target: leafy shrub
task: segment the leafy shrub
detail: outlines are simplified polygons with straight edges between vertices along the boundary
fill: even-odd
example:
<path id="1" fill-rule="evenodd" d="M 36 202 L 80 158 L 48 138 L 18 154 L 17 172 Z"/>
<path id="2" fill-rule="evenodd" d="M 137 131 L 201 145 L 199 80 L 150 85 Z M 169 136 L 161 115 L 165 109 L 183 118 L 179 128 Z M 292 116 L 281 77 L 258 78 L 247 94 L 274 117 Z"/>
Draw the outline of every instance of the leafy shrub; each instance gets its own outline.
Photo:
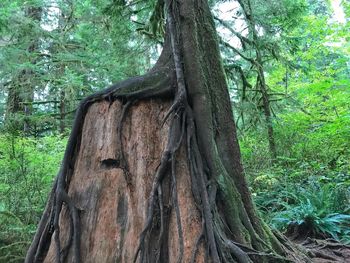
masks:
<path id="1" fill-rule="evenodd" d="M 27 225 L 23 223 L 21 219 L 14 214 L 9 211 L 5 211 L 3 207 L 0 210 L 0 262 L 23 262 L 23 258 L 25 254 L 31 238 L 37 225 L 31 224 Z"/>
<path id="2" fill-rule="evenodd" d="M 66 139 L 59 136 L 49 136 L 41 138 L 20 137 L 8 134 L 0 135 L 0 232 L 0 262 L 23 262 L 23 258 L 25 253 L 42 213 L 48 193 L 58 169 L 62 158 L 64 148 L 66 143 Z"/>

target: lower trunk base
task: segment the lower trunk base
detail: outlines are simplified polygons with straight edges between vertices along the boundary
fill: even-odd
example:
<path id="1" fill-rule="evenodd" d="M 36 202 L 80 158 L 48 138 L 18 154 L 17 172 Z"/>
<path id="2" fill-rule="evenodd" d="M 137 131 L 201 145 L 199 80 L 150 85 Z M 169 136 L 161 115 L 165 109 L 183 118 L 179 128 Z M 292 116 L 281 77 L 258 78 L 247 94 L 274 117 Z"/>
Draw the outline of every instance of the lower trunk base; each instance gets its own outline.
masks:
<path id="1" fill-rule="evenodd" d="M 148 102 L 141 102 L 130 108 L 123 125 L 122 140 L 123 150 L 128 166 L 128 172 L 117 166 L 120 162 L 120 147 L 116 127 L 122 111 L 122 104 L 117 100 L 111 105 L 106 101 L 94 104 L 89 109 L 84 122 L 81 145 L 68 192 L 74 203 L 80 210 L 79 214 L 81 227 L 81 262 L 132 262 L 139 242 L 139 236 L 145 224 L 149 197 L 154 176 L 167 141 L 168 125 L 166 124 L 161 128 L 161 123 L 169 105 L 159 100 L 153 100 Z M 200 214 L 194 203 L 191 190 L 191 183 L 184 151 L 183 150 L 177 165 L 178 173 L 177 184 L 184 241 L 184 249 L 183 262 L 190 262 L 193 249 L 202 228 L 202 224 Z M 169 212 L 169 219 L 168 241 L 164 247 L 168 247 L 169 262 L 175 262 L 179 252 L 177 228 L 175 214 L 169 203 L 166 208 Z M 67 244 L 70 229 L 68 210 L 64 206 L 60 218 L 60 226 L 61 248 Z M 56 253 L 55 251 L 54 232 L 49 250 L 44 262 L 55 262 Z M 204 249 L 202 246 L 196 256 L 196 262 L 204 262 Z M 66 262 L 74 262 L 73 255 L 69 254 Z M 153 231 L 160 231 L 159 226 L 155 225 Z"/>

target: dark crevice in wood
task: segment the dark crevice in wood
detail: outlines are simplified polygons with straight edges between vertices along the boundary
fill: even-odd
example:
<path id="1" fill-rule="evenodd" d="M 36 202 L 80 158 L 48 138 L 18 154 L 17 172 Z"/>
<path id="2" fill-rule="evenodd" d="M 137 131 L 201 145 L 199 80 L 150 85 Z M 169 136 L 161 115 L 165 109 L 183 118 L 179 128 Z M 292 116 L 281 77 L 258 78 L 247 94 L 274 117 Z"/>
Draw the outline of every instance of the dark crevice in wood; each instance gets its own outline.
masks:
<path id="1" fill-rule="evenodd" d="M 120 160 L 109 158 L 108 159 L 102 160 L 101 163 L 101 168 L 106 169 L 110 169 L 119 168 L 120 166 Z"/>

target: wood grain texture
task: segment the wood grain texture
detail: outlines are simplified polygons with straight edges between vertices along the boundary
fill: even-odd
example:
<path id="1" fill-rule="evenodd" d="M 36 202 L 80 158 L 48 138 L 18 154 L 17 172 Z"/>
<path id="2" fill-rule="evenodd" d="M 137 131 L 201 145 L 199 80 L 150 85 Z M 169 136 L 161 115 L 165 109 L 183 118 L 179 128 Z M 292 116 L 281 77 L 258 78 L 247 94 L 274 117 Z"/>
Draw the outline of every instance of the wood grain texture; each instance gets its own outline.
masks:
<path id="1" fill-rule="evenodd" d="M 111 105 L 105 101 L 91 105 L 86 116 L 82 133 L 82 141 L 68 193 L 77 207 L 82 210 L 80 214 L 81 224 L 81 252 L 82 262 L 121 262 L 125 263 L 132 262 L 139 242 L 139 236 L 145 224 L 148 199 L 152 185 L 154 175 L 159 164 L 161 155 L 166 145 L 169 126 L 166 124 L 161 128 L 163 118 L 170 104 L 160 100 L 150 100 L 146 102 L 140 102 L 130 108 L 123 124 L 122 135 L 124 154 L 128 164 L 130 176 L 130 183 L 126 182 L 124 170 L 114 165 L 103 165 L 103 160 L 114 160 L 118 161 L 121 155 L 121 145 L 118 139 L 117 128 L 122 110 L 122 102 L 116 101 Z M 192 195 L 190 178 L 184 150 L 181 150 L 177 165 L 177 184 L 181 217 L 184 235 L 184 262 L 189 262 L 193 248 L 201 230 L 201 221 L 200 214 L 195 205 Z M 176 220 L 173 209 L 171 209 L 168 240 L 169 250 L 169 262 L 175 262 L 178 251 L 178 242 Z M 67 244 L 69 228 L 69 214 L 64 206 L 60 219 L 61 236 L 62 248 Z M 55 248 L 53 240 L 53 235 L 51 245 L 47 256 L 44 262 L 55 262 Z M 196 262 L 203 262 L 204 249 L 201 248 Z M 73 262 L 72 255 L 69 254 L 67 262 Z"/>

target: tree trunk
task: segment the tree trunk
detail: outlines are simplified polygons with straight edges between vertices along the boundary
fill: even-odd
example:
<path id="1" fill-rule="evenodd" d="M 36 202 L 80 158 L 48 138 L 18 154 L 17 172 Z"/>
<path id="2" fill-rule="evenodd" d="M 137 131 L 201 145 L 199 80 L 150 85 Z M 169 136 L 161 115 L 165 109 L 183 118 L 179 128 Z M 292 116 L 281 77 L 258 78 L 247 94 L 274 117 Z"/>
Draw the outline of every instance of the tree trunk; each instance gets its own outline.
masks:
<path id="1" fill-rule="evenodd" d="M 161 153 L 167 144 L 167 132 L 169 128 L 167 124 L 161 127 L 161 122 L 170 103 L 163 100 L 153 100 L 145 102 L 140 102 L 130 108 L 123 124 L 123 132 L 122 145 L 129 168 L 130 179 L 117 164 L 119 158 L 115 155 L 121 150 L 116 127 L 124 106 L 117 100 L 111 105 L 106 101 L 94 104 L 90 107 L 85 119 L 80 149 L 68 193 L 70 196 L 74 196 L 74 203 L 81 211 L 80 216 L 81 230 L 81 262 L 131 262 L 136 252 L 139 235 L 142 231 L 147 215 L 148 200 L 151 190 L 155 172 L 160 161 Z M 193 201 L 191 190 L 189 186 L 191 183 L 183 147 L 177 161 L 177 187 L 179 191 L 179 204 L 184 235 L 184 262 L 190 262 L 191 253 L 201 229 L 201 219 Z M 167 178 L 164 182 L 164 209 L 169 225 L 168 234 L 172 237 L 168 241 L 170 258 L 176 259 L 178 249 L 176 219 L 174 212 L 171 212 L 171 204 L 167 198 L 170 187 L 170 182 Z M 66 241 L 69 234 L 69 218 L 67 210 L 63 209 L 61 219 L 61 233 L 62 247 L 66 246 Z M 55 247 L 52 245 L 44 262 L 55 262 Z M 67 262 L 72 261 L 69 256 Z"/>
<path id="2" fill-rule="evenodd" d="M 251 44 L 255 50 L 256 58 L 248 60 L 255 66 L 258 74 L 257 79 L 257 87 L 260 91 L 262 96 L 263 110 L 265 118 L 265 122 L 267 127 L 267 136 L 269 144 L 269 149 L 271 157 L 272 162 L 276 161 L 277 155 L 273 124 L 271 111 L 270 98 L 268 91 L 268 87 L 266 83 L 264 69 L 263 67 L 264 65 L 261 48 L 261 41 L 259 38 L 257 30 L 257 26 L 252 8 L 251 1 L 249 0 L 244 1 L 242 0 L 238 0 L 239 3 L 243 11 L 248 27 L 249 33 L 252 37 L 251 42 L 246 44 Z"/>
<path id="3" fill-rule="evenodd" d="M 64 89 L 61 89 L 59 97 L 60 97 L 59 114 L 59 130 L 62 135 L 65 131 L 65 121 L 66 103 L 66 98 Z"/>
<path id="4" fill-rule="evenodd" d="M 307 258 L 292 247 L 282 236 L 273 234 L 257 215 L 243 172 L 227 86 L 219 52 L 215 29 L 207 1 L 201 0 L 181 0 L 166 2 L 168 14 L 167 32 L 163 53 L 153 69 L 144 76 L 132 78 L 86 98 L 79 107 L 61 167 L 36 234 L 27 255 L 26 262 L 238 262 L 307 262 Z"/>
<path id="5" fill-rule="evenodd" d="M 7 103 L 6 118 L 5 118 L 7 122 L 11 122 L 15 119 L 15 123 L 11 123 L 14 130 L 23 130 L 25 135 L 30 135 L 30 115 L 32 115 L 32 103 L 34 99 L 35 76 L 36 74 L 31 68 L 27 68 L 22 70 L 17 77 L 14 78 L 9 85 Z M 39 47 L 39 41 L 37 36 L 33 36 L 34 39 L 29 40 L 28 46 L 25 52 L 34 57 L 30 57 L 30 62 L 33 66 L 37 63 L 35 55 Z M 42 8 L 40 7 L 28 6 L 30 7 L 25 8 L 25 16 L 30 19 L 32 19 L 34 23 L 40 23 L 42 12 Z M 23 116 L 23 121 L 18 121 L 18 118 L 11 118 L 20 112 Z"/>

